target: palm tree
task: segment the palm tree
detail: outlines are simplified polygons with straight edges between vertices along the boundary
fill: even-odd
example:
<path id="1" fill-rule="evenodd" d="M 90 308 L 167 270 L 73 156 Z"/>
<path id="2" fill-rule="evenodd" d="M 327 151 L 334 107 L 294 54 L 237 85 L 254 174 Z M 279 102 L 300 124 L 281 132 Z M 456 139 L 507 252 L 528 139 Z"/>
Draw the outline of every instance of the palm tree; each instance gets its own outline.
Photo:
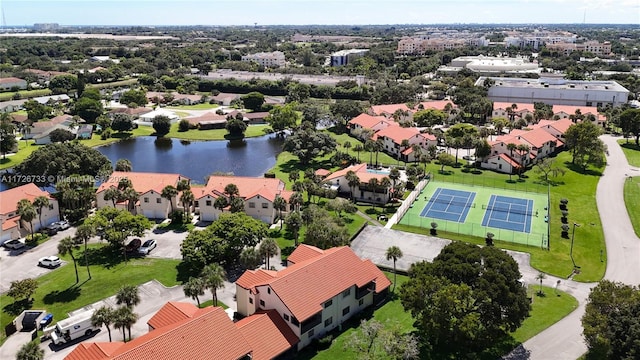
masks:
<path id="1" fill-rule="evenodd" d="M 214 263 L 208 265 L 202 270 L 201 275 L 204 281 L 206 287 L 209 288 L 212 293 L 214 306 L 218 306 L 217 293 L 217 289 L 224 286 L 224 281 L 226 274 L 223 268 L 218 264 Z"/>
<path id="2" fill-rule="evenodd" d="M 214 208 L 219 209 L 222 213 L 224 209 L 225 208 L 230 205 L 229 204 L 227 200 L 224 196 L 218 196 L 214 202 Z"/>
<path id="3" fill-rule="evenodd" d="M 105 201 L 112 201 L 113 205 L 114 209 L 117 201 L 122 197 L 121 193 L 119 189 L 114 187 L 110 187 L 110 188 L 106 190 L 103 197 Z"/>
<path id="4" fill-rule="evenodd" d="M 127 201 L 127 207 L 129 211 L 133 213 L 134 208 L 135 210 L 135 205 L 136 203 L 139 199 L 139 195 L 137 191 L 131 187 L 129 187 L 121 191 L 121 199 Z"/>
<path id="5" fill-rule="evenodd" d="M 16 355 L 16 360 L 40 360 L 44 359 L 44 350 L 40 348 L 40 346 L 34 341 L 30 341 L 22 346 L 19 351 Z"/>
<path id="6" fill-rule="evenodd" d="M 508 143 L 506 147 L 508 148 L 506 149 L 510 151 L 510 157 L 513 157 L 513 151 L 517 150 L 517 145 L 514 143 Z"/>
<path id="7" fill-rule="evenodd" d="M 374 143 L 374 148 L 376 156 L 376 167 L 378 167 L 378 153 L 384 149 L 384 144 L 383 140 L 379 138 Z"/>
<path id="8" fill-rule="evenodd" d="M 387 191 L 391 186 L 391 182 L 389 178 L 388 177 L 384 177 L 380 180 L 379 187 L 385 190 L 385 193 L 387 193 Z"/>
<path id="9" fill-rule="evenodd" d="M 526 144 L 519 144 L 516 149 L 520 152 L 521 160 L 521 168 L 520 173 L 521 175 L 525 168 L 525 161 L 530 152 L 530 147 Z"/>
<path id="10" fill-rule="evenodd" d="M 126 177 L 124 177 L 119 180 L 117 188 L 119 189 L 117 190 L 123 191 L 128 188 L 132 188 L 132 183 L 130 179 Z"/>
<path id="11" fill-rule="evenodd" d="M 185 296 L 188 296 L 197 301 L 198 307 L 200 306 L 199 296 L 203 296 L 205 292 L 205 283 L 202 278 L 194 277 L 190 277 L 188 281 L 184 284 L 183 289 Z"/>
<path id="12" fill-rule="evenodd" d="M 230 203 L 230 212 L 235 213 L 239 212 L 243 212 L 245 210 L 245 206 L 244 201 L 242 198 L 238 197 L 234 197 Z"/>
<path id="13" fill-rule="evenodd" d="M 89 279 L 92 279 L 89 267 L 88 254 L 88 240 L 95 236 L 96 232 L 95 228 L 88 224 L 82 224 L 77 227 L 76 231 L 75 238 L 84 243 L 84 252 L 85 264 L 87 271 Z"/>
<path id="14" fill-rule="evenodd" d="M 169 202 L 171 207 L 171 211 L 173 214 L 174 210 L 173 203 L 173 199 L 178 195 L 178 191 L 177 188 L 171 185 L 166 185 L 163 189 L 161 193 L 161 197 L 167 199 Z"/>
<path id="15" fill-rule="evenodd" d="M 37 214 L 35 208 L 31 202 L 27 199 L 21 199 L 17 204 L 17 211 L 21 221 L 30 224 L 31 239 L 33 242 L 34 238 L 34 230 L 32 221 L 36 218 Z"/>
<path id="16" fill-rule="evenodd" d="M 239 196 L 239 191 L 238 187 L 234 184 L 230 183 L 231 184 L 227 184 L 224 189 L 224 193 L 229 197 L 229 203 L 231 203 L 234 197 Z"/>
<path id="17" fill-rule="evenodd" d="M 116 295 L 116 300 L 118 305 L 123 304 L 127 307 L 132 307 L 140 303 L 141 300 L 138 291 L 138 287 L 133 285 L 123 285 L 118 291 Z"/>
<path id="18" fill-rule="evenodd" d="M 350 170 L 346 173 L 345 178 L 351 191 L 351 195 L 352 201 L 356 202 L 355 201 L 355 193 L 354 189 L 360 185 L 360 179 L 355 172 Z"/>
<path id="19" fill-rule="evenodd" d="M 193 194 L 189 189 L 183 191 L 180 200 L 183 205 L 184 211 L 185 221 L 186 223 L 189 219 L 190 215 L 190 209 L 191 205 L 195 199 Z"/>
<path id="20" fill-rule="evenodd" d="M 132 166 L 131 162 L 127 159 L 118 159 L 115 165 L 115 171 L 124 172 L 131 172 L 132 170 Z"/>
<path id="21" fill-rule="evenodd" d="M 35 198 L 33 202 L 33 206 L 37 209 L 37 212 L 39 220 L 40 228 L 42 228 L 43 227 L 41 217 L 42 219 L 42 214 L 43 210 L 45 207 L 49 207 L 50 203 L 49 198 L 46 196 L 39 196 Z"/>
<path id="22" fill-rule="evenodd" d="M 265 238 L 261 243 L 259 247 L 259 251 L 261 255 L 265 257 L 266 261 L 265 260 L 266 270 L 270 269 L 270 257 L 276 255 L 279 249 L 275 239 L 271 238 Z"/>
<path id="23" fill-rule="evenodd" d="M 300 175 L 299 171 L 295 170 L 294 170 L 290 172 L 289 171 L 288 178 L 291 183 L 294 183 L 299 179 Z"/>
<path id="24" fill-rule="evenodd" d="M 399 169 L 396 167 L 395 167 L 391 169 L 390 172 L 388 176 L 392 183 L 395 192 L 396 185 L 401 176 Z"/>
<path id="25" fill-rule="evenodd" d="M 357 156 L 357 160 L 359 164 L 360 162 L 360 158 L 359 156 L 360 152 L 364 150 L 364 148 L 362 144 L 358 143 L 353 148 L 355 152 L 356 150 Z"/>
<path id="26" fill-rule="evenodd" d="M 536 280 L 539 280 L 540 284 L 540 287 L 539 294 L 543 294 L 543 290 L 542 285 L 543 280 L 547 277 L 546 276 L 544 273 L 540 272 L 536 277 Z"/>
<path id="27" fill-rule="evenodd" d="M 398 159 L 398 165 L 403 152 L 404 151 L 410 147 L 410 144 L 408 139 L 404 139 L 401 141 L 400 148 L 398 151 L 398 156 L 397 161 Z M 376 164 L 377 166 L 377 162 L 376 160 Z"/>
<path id="28" fill-rule="evenodd" d="M 393 260 L 394 280 L 394 286 L 392 291 L 394 291 L 396 286 L 397 275 L 396 266 L 396 262 L 398 259 L 403 257 L 403 254 L 400 248 L 396 246 L 392 246 L 387 249 L 386 254 L 386 259 L 389 260 Z"/>
<path id="29" fill-rule="evenodd" d="M 183 179 L 179 181 L 176 187 L 178 191 L 181 191 L 190 190 L 190 184 L 189 180 L 185 179 Z"/>
<path id="30" fill-rule="evenodd" d="M 294 238 L 294 246 L 297 247 L 298 243 L 299 232 L 302 226 L 302 218 L 299 211 L 293 211 L 286 217 L 285 221 L 287 226 L 287 230 L 293 234 Z"/>
<path id="31" fill-rule="evenodd" d="M 92 326 L 96 327 L 100 327 L 105 326 L 108 332 L 109 337 L 109 341 L 112 342 L 112 338 L 110 326 L 114 321 L 115 314 L 114 310 L 110 307 L 106 306 L 102 306 L 96 310 L 93 314 L 91 318 L 91 322 Z"/>
<path id="32" fill-rule="evenodd" d="M 129 341 L 131 338 L 131 327 L 137 320 L 138 316 L 133 311 L 130 307 L 124 306 L 114 311 L 114 327 L 122 329 L 123 337 L 123 341 L 127 341 L 125 333 L 125 329 L 129 329 Z"/>
<path id="33" fill-rule="evenodd" d="M 79 283 L 79 278 L 76 259 L 73 254 L 73 250 L 78 248 L 79 246 L 76 240 L 68 236 L 62 239 L 61 239 L 58 245 L 57 249 L 59 254 L 63 256 L 69 254 L 72 258 L 74 264 L 76 279 L 76 284 Z"/>
<path id="34" fill-rule="evenodd" d="M 347 155 L 349 153 L 348 151 L 352 146 L 352 145 L 349 141 L 345 141 L 342 146 L 343 146 L 343 147 L 346 151 Z"/>
<path id="35" fill-rule="evenodd" d="M 285 199 L 279 195 L 276 195 L 275 200 L 274 198 L 273 206 L 278 212 L 278 217 L 280 224 L 280 229 L 282 229 L 283 221 L 282 215 L 282 211 L 286 210 L 287 203 Z"/>
<path id="36" fill-rule="evenodd" d="M 370 158 L 369 165 L 373 164 L 372 163 L 372 159 L 373 153 L 376 147 L 375 142 L 372 140 L 369 139 L 365 141 L 364 146 L 364 150 L 369 152 L 370 154 Z"/>
<path id="37" fill-rule="evenodd" d="M 289 199 L 289 203 L 291 207 L 292 205 L 295 211 L 299 211 L 300 207 L 303 203 L 304 202 L 302 194 L 300 192 L 296 191 L 297 192 L 292 193 Z"/>

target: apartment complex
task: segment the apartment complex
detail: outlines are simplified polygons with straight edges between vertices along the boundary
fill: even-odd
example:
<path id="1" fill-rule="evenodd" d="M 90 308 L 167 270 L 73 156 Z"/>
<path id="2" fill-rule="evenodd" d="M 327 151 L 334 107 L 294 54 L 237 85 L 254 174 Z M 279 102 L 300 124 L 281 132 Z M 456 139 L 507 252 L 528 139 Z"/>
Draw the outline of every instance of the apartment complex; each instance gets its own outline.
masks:
<path id="1" fill-rule="evenodd" d="M 560 32 L 538 31 L 537 30 L 532 33 L 527 33 L 515 31 L 513 32 L 508 32 L 504 40 L 506 46 L 512 46 L 522 48 L 529 47 L 535 50 L 537 50 L 546 45 L 560 43 L 576 43 L 577 35 L 567 32 Z"/>
<path id="2" fill-rule="evenodd" d="M 365 55 L 369 50 L 367 49 L 351 49 L 347 50 L 342 50 L 331 54 L 331 61 L 330 59 L 331 66 L 343 66 L 348 64 L 357 58 Z"/>
<path id="3" fill-rule="evenodd" d="M 583 43 L 570 43 L 564 42 L 546 45 L 546 48 L 553 52 L 557 52 L 562 54 L 566 56 L 570 54 L 575 51 L 588 52 L 593 54 L 597 56 L 607 56 L 611 54 L 612 47 L 610 42 L 606 41 L 602 43 L 595 41 L 588 41 Z"/>
<path id="4" fill-rule="evenodd" d="M 285 56 L 283 52 L 277 51 L 272 52 L 262 52 L 253 54 L 245 55 L 241 57 L 241 61 L 246 62 L 255 62 L 262 66 L 267 67 L 280 67 L 285 65 Z"/>
<path id="5" fill-rule="evenodd" d="M 19 238 L 25 233 L 38 231 L 41 227 L 45 227 L 54 222 L 59 221 L 59 209 L 57 200 L 51 196 L 48 192 L 42 190 L 32 183 L 27 184 L 0 192 L 0 223 L 1 227 L 0 236 L 0 243 Z M 42 209 L 36 208 L 38 215 L 31 223 L 27 223 L 21 220 L 18 212 L 17 205 L 19 201 L 25 199 L 33 202 L 38 196 L 43 196 L 49 199 L 49 206 Z"/>
<path id="6" fill-rule="evenodd" d="M 489 42 L 483 35 L 464 31 L 460 32 L 456 30 L 434 29 L 421 33 L 411 37 L 404 37 L 398 42 L 397 53 L 403 55 L 422 55 L 430 51 L 441 51 L 465 47 L 481 47 L 488 46 Z"/>

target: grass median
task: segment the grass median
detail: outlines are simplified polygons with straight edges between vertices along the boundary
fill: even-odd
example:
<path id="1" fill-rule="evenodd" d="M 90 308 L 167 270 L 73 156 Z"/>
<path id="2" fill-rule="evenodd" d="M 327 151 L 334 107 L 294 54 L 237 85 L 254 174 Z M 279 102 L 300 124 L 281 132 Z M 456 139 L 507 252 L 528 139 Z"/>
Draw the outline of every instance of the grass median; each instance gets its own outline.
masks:
<path id="1" fill-rule="evenodd" d="M 636 144 L 634 140 L 626 139 L 624 140 L 618 140 L 618 143 L 621 147 L 626 157 L 629 164 L 636 167 L 640 167 L 640 146 Z"/>

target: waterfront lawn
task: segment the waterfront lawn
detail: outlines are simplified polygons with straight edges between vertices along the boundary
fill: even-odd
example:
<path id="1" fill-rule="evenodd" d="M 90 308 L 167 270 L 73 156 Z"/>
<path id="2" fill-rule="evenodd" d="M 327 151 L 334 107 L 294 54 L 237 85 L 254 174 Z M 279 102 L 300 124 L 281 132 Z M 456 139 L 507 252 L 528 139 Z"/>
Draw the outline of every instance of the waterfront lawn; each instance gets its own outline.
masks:
<path id="1" fill-rule="evenodd" d="M 34 97 L 47 96 L 52 94 L 52 91 L 49 89 L 38 89 L 36 90 L 21 90 L 17 92 L 20 96 L 20 99 L 25 99 Z M 13 100 L 14 96 L 15 96 L 16 92 L 4 92 L 0 94 L 0 101 L 8 101 Z"/>
<path id="2" fill-rule="evenodd" d="M 633 177 L 626 180 L 624 187 L 624 199 L 626 208 L 629 215 L 630 220 L 634 228 L 635 235 L 640 237 L 640 209 L 637 204 L 640 204 L 640 177 Z"/>
<path id="3" fill-rule="evenodd" d="M 179 131 L 179 126 L 177 122 L 171 125 L 171 130 L 167 136 L 168 137 L 186 140 L 226 140 L 228 133 L 226 129 L 198 130 L 194 129 L 183 132 Z M 263 124 L 265 125 L 252 125 L 248 126 L 245 132 L 245 138 L 257 137 L 265 135 L 270 128 L 269 125 Z"/>
<path id="4" fill-rule="evenodd" d="M 138 128 L 134 129 L 130 132 L 113 132 L 111 137 L 107 139 L 102 139 L 100 134 L 94 133 L 91 139 L 81 140 L 77 140 L 82 144 L 89 147 L 94 147 L 101 146 L 116 142 L 123 139 L 132 138 L 140 136 L 149 136 L 154 133 L 154 129 L 149 126 L 139 126 Z"/>
<path id="5" fill-rule="evenodd" d="M 9 154 L 0 158 L 0 169 L 5 169 L 13 167 L 19 164 L 27 158 L 32 153 L 40 147 L 34 144 L 34 140 L 18 140 L 18 151 L 13 154 Z"/>
<path id="6" fill-rule="evenodd" d="M 627 139 L 623 140 L 617 140 L 621 147 L 626 157 L 629 164 L 636 167 L 640 167 L 640 146 L 636 145 L 635 139 Z"/>
<path id="7" fill-rule="evenodd" d="M 3 328 L 25 309 L 43 309 L 53 314 L 56 321 L 66 318 L 69 312 L 114 295 L 123 284 L 139 285 L 154 279 L 168 287 L 180 284 L 178 280 L 178 270 L 179 260 L 156 259 L 146 258 L 133 258 L 124 263 L 121 252 L 113 253 L 106 245 L 90 245 L 90 267 L 92 279 L 88 280 L 82 251 L 75 251 L 75 255 L 78 260 L 78 271 L 81 283 L 76 284 L 73 261 L 68 255 L 60 257 L 68 263 L 38 278 L 38 288 L 33 297 L 33 302 L 29 304 L 23 301 L 14 302 L 12 298 L 5 295 L 0 296 L 0 324 Z M 3 330 L 0 334 L 0 343 L 4 342 L 5 334 Z M 24 266 L 37 266 L 34 264 L 27 264 Z"/>
<path id="8" fill-rule="evenodd" d="M 192 105 L 167 106 L 166 108 L 168 109 L 187 110 L 206 110 L 218 108 L 220 106 L 217 104 L 211 104 L 207 103 L 203 103 Z"/>

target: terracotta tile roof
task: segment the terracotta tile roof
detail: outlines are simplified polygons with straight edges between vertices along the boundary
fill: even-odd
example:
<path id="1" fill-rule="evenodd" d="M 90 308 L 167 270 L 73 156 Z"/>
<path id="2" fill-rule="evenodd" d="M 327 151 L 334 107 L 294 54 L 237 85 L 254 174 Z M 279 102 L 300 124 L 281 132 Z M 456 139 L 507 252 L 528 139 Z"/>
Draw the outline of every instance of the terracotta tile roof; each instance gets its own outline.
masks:
<path id="1" fill-rule="evenodd" d="M 18 202 L 23 199 L 27 199 L 32 202 L 37 196 L 45 196 L 51 199 L 53 199 L 49 193 L 42 190 L 32 183 L 28 183 L 23 185 L 0 192 L 0 214 L 8 214 L 16 211 Z"/>
<path id="2" fill-rule="evenodd" d="M 326 250 L 320 255 L 292 265 L 276 273 L 275 277 L 261 281 L 254 282 L 244 281 L 240 284 L 243 274 L 236 284 L 247 289 L 252 289 L 258 286 L 267 285 L 272 289 L 283 303 L 300 322 L 305 320 L 322 310 L 322 303 L 352 286 L 362 287 L 371 282 L 375 283 L 375 292 L 379 293 L 390 286 L 390 282 L 386 277 L 371 261 L 358 258 L 351 248 L 345 246 Z M 292 253 L 292 257 L 300 247 L 305 245 L 301 245 Z"/>
<path id="3" fill-rule="evenodd" d="M 13 217 L 8 219 L 3 222 L 2 223 L 2 229 L 3 231 L 7 231 L 13 228 L 18 226 L 18 223 L 20 219 L 20 216 L 15 216 Z"/>
<path id="4" fill-rule="evenodd" d="M 524 110 L 526 110 L 530 112 L 534 112 L 535 111 L 534 104 L 528 103 L 516 103 L 517 107 L 514 112 L 521 112 Z M 506 110 L 507 108 L 511 108 L 512 104 L 514 104 L 514 103 L 504 102 L 494 102 L 493 107 L 494 111 L 499 109 Z"/>
<path id="5" fill-rule="evenodd" d="M 193 102 L 196 101 L 201 101 L 202 99 L 202 95 L 183 94 L 177 93 L 172 93 L 172 96 L 173 94 L 175 100 L 178 100 L 187 99 Z"/>
<path id="6" fill-rule="evenodd" d="M 270 270 L 259 269 L 255 270 L 248 270 L 243 273 L 236 281 L 236 285 L 246 289 L 250 289 L 254 293 L 256 293 L 254 285 L 259 284 L 267 283 L 273 279 L 277 276 L 277 272 Z"/>
<path id="7" fill-rule="evenodd" d="M 204 122 L 225 122 L 226 124 L 226 115 L 221 115 L 217 114 L 214 112 L 207 112 L 199 116 L 192 117 L 186 118 L 191 124 L 196 124 Z"/>
<path id="8" fill-rule="evenodd" d="M 287 259 L 288 262 L 293 264 L 308 260 L 314 258 L 323 254 L 323 250 L 313 246 L 302 244 L 296 248 L 296 249 Z"/>
<path id="9" fill-rule="evenodd" d="M 564 134 L 568 129 L 570 126 L 574 124 L 570 119 L 566 118 L 567 119 L 563 119 L 552 121 L 546 126 L 551 127 Z"/>
<path id="10" fill-rule="evenodd" d="M 206 195 L 210 195 L 216 198 L 224 193 L 224 188 L 229 184 L 235 184 L 238 188 L 240 197 L 247 199 L 257 195 L 260 195 L 271 201 L 275 200 L 276 195 L 281 194 L 285 188 L 284 182 L 278 179 L 272 178 L 258 178 L 250 177 L 228 176 L 210 176 L 204 191 L 201 194 L 196 200 Z"/>
<path id="11" fill-rule="evenodd" d="M 26 69 L 23 71 L 33 73 L 48 78 L 61 75 L 67 75 L 69 74 L 65 72 L 51 71 L 46 71 L 38 69 Z"/>
<path id="12" fill-rule="evenodd" d="M 248 119 L 263 119 L 269 116 L 269 112 L 252 112 L 248 113 L 245 113 L 244 116 L 245 117 Z"/>
<path id="13" fill-rule="evenodd" d="M 14 120 L 12 121 L 21 123 L 27 120 L 28 118 L 28 116 L 26 115 L 15 114 L 11 114 L 10 117 Z"/>
<path id="14" fill-rule="evenodd" d="M 0 78 L 0 84 L 8 83 L 12 83 L 25 81 L 26 80 L 14 77 L 7 77 L 5 78 Z"/>
<path id="15" fill-rule="evenodd" d="M 545 143 L 551 142 L 555 142 L 557 141 L 556 137 L 552 135 L 543 129 L 534 129 L 536 130 L 526 131 L 519 135 L 517 135 L 529 143 L 537 148 L 543 147 Z"/>
<path id="16" fill-rule="evenodd" d="M 349 124 L 353 124 L 358 125 L 366 129 L 371 129 L 375 126 L 381 123 L 385 123 L 389 125 L 396 125 L 398 124 L 392 121 L 388 121 L 384 116 L 374 116 L 364 113 L 362 113 L 349 121 Z"/>
<path id="17" fill-rule="evenodd" d="M 207 307 L 195 316 L 152 331 L 127 343 L 115 343 L 100 350 L 89 344 L 77 347 L 65 358 L 72 360 L 100 360 L 104 359 L 123 360 L 170 359 L 199 359 L 238 360 L 251 353 L 251 347 L 239 330 L 221 307 Z"/>
<path id="18" fill-rule="evenodd" d="M 177 302 L 168 302 L 146 322 L 152 328 L 156 329 L 181 321 L 188 318 L 192 318 L 198 311 L 200 309 L 191 303 Z"/>
<path id="19" fill-rule="evenodd" d="M 424 109 L 436 109 L 441 111 L 445 111 L 444 110 L 447 104 L 451 104 L 452 108 L 452 109 L 456 109 L 458 107 L 452 101 L 444 100 L 440 100 L 438 101 L 432 101 L 422 102 L 417 105 L 416 104 L 415 110 L 418 110 L 420 104 L 421 105 L 422 105 Z"/>
<path id="20" fill-rule="evenodd" d="M 374 115 L 393 114 L 396 110 L 409 111 L 411 110 L 407 105 L 403 103 L 404 104 L 395 104 L 379 105 L 375 105 L 371 106 L 371 110 Z"/>
<path id="21" fill-rule="evenodd" d="M 519 164 L 508 155 L 504 153 L 497 156 L 502 159 L 513 167 L 515 168 L 519 168 L 520 166 Z"/>
<path id="22" fill-rule="evenodd" d="M 299 342 L 299 338 L 294 333 L 290 327 L 285 323 L 276 310 L 269 310 L 265 312 L 258 312 L 239 321 L 235 324 L 251 347 L 252 351 L 252 360 L 271 360 L 288 350 Z"/>
<path id="23" fill-rule="evenodd" d="M 576 110 L 580 110 L 581 114 L 585 115 L 588 114 L 598 115 L 597 107 L 578 106 L 564 105 L 553 105 L 552 110 L 554 114 L 565 113 L 571 115 L 575 114 Z"/>
<path id="24" fill-rule="evenodd" d="M 327 176 L 332 173 L 331 172 L 331 171 L 326 169 L 319 169 L 314 172 L 315 175 L 323 177 Z"/>
<path id="25" fill-rule="evenodd" d="M 398 126 L 394 126 L 392 127 L 388 127 L 379 131 L 375 135 L 374 133 L 374 138 L 386 137 L 390 139 L 395 143 L 400 144 L 403 140 L 407 140 L 417 135 L 422 137 L 426 140 L 435 141 L 436 139 L 434 135 L 426 133 L 422 133 L 416 128 L 405 128 Z"/>
<path id="26" fill-rule="evenodd" d="M 326 180 L 330 180 L 344 176 L 350 171 L 354 171 L 355 173 L 359 173 L 366 172 L 367 168 L 367 164 L 366 163 L 362 163 L 360 164 L 355 164 L 343 169 L 337 171 L 333 173 L 326 177 Z"/>
<path id="27" fill-rule="evenodd" d="M 112 173 L 109 179 L 101 184 L 98 188 L 97 193 L 99 193 L 111 187 L 117 187 L 120 180 L 126 177 L 130 180 L 134 189 L 140 194 L 146 193 L 152 190 L 161 194 L 163 188 L 168 185 L 176 186 L 181 179 L 189 179 L 179 174 L 136 172 L 116 172 L 118 171 Z"/>

